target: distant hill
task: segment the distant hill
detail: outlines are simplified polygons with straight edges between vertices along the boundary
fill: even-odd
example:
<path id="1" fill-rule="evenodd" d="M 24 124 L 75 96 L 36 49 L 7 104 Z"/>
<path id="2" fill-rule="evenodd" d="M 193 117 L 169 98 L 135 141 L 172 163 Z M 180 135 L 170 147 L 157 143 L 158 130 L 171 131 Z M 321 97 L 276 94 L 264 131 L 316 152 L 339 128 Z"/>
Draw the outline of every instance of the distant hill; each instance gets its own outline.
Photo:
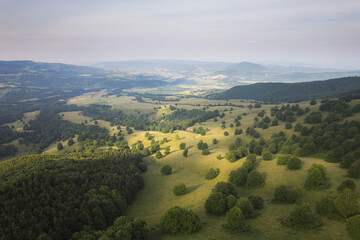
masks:
<path id="1" fill-rule="evenodd" d="M 121 75 L 116 74 L 112 71 L 99 68 L 58 63 L 48 63 L 29 61 L 0 61 L 0 85 L 9 86 L 39 88 L 85 89 L 101 89 L 105 88 L 114 89 L 124 89 L 136 87 L 155 87 L 165 85 L 167 84 L 165 77 L 161 77 L 154 75 L 150 75 L 136 74 L 128 75 L 124 73 Z"/>
<path id="2" fill-rule="evenodd" d="M 111 70 L 120 71 L 146 72 L 174 72 L 179 73 L 190 72 L 194 71 L 199 68 L 205 68 L 208 70 L 216 69 L 217 70 L 223 67 L 231 65 L 233 63 L 217 62 L 206 62 L 198 61 L 176 60 L 134 60 L 130 61 L 117 61 L 103 62 L 92 65 L 95 67 Z"/>
<path id="3" fill-rule="evenodd" d="M 237 86 L 216 95 L 208 96 L 214 99 L 222 99 L 226 100 L 233 99 L 252 99 L 262 101 L 275 103 L 286 102 L 298 102 L 313 99 L 336 97 L 339 97 L 348 94 L 360 93 L 360 77 L 344 77 L 346 78 L 329 79 L 331 80 L 296 83 L 259 83 L 248 85 Z"/>
<path id="4" fill-rule="evenodd" d="M 263 66 L 261 65 L 249 62 L 240 62 L 242 63 L 237 63 L 227 66 L 221 70 L 218 71 L 214 74 L 223 74 L 232 77 L 239 76 L 258 75 L 262 75 L 266 72 L 269 72 L 269 70 Z"/>
<path id="5" fill-rule="evenodd" d="M 56 63 L 51 63 L 37 62 L 25 60 L 23 61 L 0 61 L 0 74 L 23 73 L 32 73 L 65 74 L 65 75 L 72 74 L 103 74 L 105 73 L 104 69 L 97 68 L 93 67 L 73 65 L 68 64 Z"/>

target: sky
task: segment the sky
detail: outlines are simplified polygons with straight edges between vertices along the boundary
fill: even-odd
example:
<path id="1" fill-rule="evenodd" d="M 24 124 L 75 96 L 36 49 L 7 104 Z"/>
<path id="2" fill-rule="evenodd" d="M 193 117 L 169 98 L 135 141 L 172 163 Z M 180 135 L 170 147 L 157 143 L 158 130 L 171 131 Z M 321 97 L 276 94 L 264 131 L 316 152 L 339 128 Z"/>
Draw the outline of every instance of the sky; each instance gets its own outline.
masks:
<path id="1" fill-rule="evenodd" d="M 47 62 L 58 62 L 80 64 L 106 61 L 148 59 L 171 59 L 238 62 L 243 61 L 278 63 L 302 63 L 302 64 L 355 66 L 360 68 L 360 0 L 204 0 L 53 0 L 0 0 L 0 60 L 17 60 L 24 59 Z"/>

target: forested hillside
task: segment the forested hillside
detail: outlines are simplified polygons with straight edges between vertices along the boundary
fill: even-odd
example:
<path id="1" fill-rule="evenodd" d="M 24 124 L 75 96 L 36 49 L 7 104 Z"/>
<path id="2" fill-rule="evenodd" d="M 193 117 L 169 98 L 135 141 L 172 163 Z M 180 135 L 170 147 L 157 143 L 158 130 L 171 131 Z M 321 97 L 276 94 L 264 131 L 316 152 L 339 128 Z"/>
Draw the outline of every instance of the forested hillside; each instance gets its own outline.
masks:
<path id="1" fill-rule="evenodd" d="M 292 102 L 297 102 L 314 99 L 338 97 L 349 94 L 360 93 L 360 77 L 346 77 L 344 78 L 332 79 L 324 81 L 319 81 L 296 83 L 259 83 L 242 86 L 237 86 L 230 89 L 219 94 L 209 96 L 210 98 L 219 100 L 221 99 L 225 100 L 234 99 L 252 99 L 271 103 Z"/>
<path id="2" fill-rule="evenodd" d="M 138 192 L 145 184 L 140 173 L 145 169 L 140 167 L 141 160 L 140 156 L 127 150 L 87 154 L 82 153 L 74 154 L 42 155 L 31 155 L 17 158 L 0 163 L 0 225 L 1 239 L 54 239 L 70 239 L 74 233 L 84 230 L 104 230 L 112 224 L 116 218 L 126 214 L 127 205 L 131 204 Z"/>

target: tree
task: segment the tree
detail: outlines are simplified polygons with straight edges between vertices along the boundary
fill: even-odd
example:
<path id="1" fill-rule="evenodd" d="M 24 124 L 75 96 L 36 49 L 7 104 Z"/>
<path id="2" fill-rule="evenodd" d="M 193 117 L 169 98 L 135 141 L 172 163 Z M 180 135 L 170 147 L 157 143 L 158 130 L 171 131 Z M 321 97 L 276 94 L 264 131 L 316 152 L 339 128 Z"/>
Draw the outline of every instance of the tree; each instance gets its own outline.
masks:
<path id="1" fill-rule="evenodd" d="M 170 154 L 170 146 L 169 146 L 165 147 L 164 155 L 165 154 L 166 155 Z"/>
<path id="2" fill-rule="evenodd" d="M 181 183 L 177 185 L 176 185 L 173 190 L 173 191 L 176 196 L 185 195 L 187 193 L 187 189 L 185 185 L 186 184 Z"/>
<path id="3" fill-rule="evenodd" d="M 170 175 L 172 172 L 172 167 L 168 165 L 166 165 L 162 167 L 161 170 L 162 175 Z"/>
<path id="4" fill-rule="evenodd" d="M 224 133 L 224 136 L 228 136 L 229 134 L 226 130 Z"/>
<path id="5" fill-rule="evenodd" d="M 186 143 L 182 142 L 179 146 L 180 150 L 185 150 L 186 146 Z"/>
<path id="6" fill-rule="evenodd" d="M 300 159 L 296 157 L 292 156 L 292 158 L 291 156 L 287 164 L 287 168 L 291 170 L 296 170 L 301 168 L 301 165 L 302 163 Z"/>
<path id="7" fill-rule="evenodd" d="M 265 180 L 261 173 L 255 170 L 254 170 L 250 172 L 247 178 L 246 187 L 250 189 L 259 188 L 264 186 L 265 184 Z"/>
<path id="8" fill-rule="evenodd" d="M 189 234 L 194 233 L 199 231 L 201 227 L 200 219 L 198 215 L 191 210 L 189 210 L 179 207 L 175 206 L 167 210 L 160 220 L 160 225 L 162 232 L 172 234 L 186 233 Z"/>
<path id="9" fill-rule="evenodd" d="M 235 206 L 241 209 L 242 212 L 246 220 L 247 219 L 255 218 L 255 211 L 253 206 L 251 202 L 247 199 L 239 199 L 236 204 Z"/>
<path id="10" fill-rule="evenodd" d="M 227 205 L 228 209 L 230 209 L 234 207 L 237 201 L 237 199 L 234 195 L 230 195 L 228 196 L 227 197 Z"/>
<path id="11" fill-rule="evenodd" d="M 285 185 L 281 185 L 277 187 L 276 186 L 274 193 L 274 197 L 273 201 L 274 203 L 285 204 L 291 204 L 296 202 L 300 197 L 300 192 L 292 189 L 291 187 Z"/>
<path id="12" fill-rule="evenodd" d="M 202 150 L 202 155 L 209 155 L 210 153 L 209 149 L 207 148 Z"/>
<path id="13" fill-rule="evenodd" d="M 236 170 L 232 170 L 229 175 L 229 182 L 233 183 L 236 186 L 244 186 L 246 184 L 247 178 L 247 169 L 243 168 L 239 168 Z"/>
<path id="14" fill-rule="evenodd" d="M 337 209 L 332 198 L 329 197 L 325 197 L 320 200 L 320 201 L 316 203 L 316 212 L 320 215 L 324 215 L 330 218 L 332 218 L 336 217 L 337 213 Z"/>
<path id="15" fill-rule="evenodd" d="M 188 148 L 184 149 L 183 154 L 184 157 L 187 157 L 188 155 L 188 149 L 186 149 Z"/>
<path id="16" fill-rule="evenodd" d="M 263 209 L 264 207 L 264 199 L 262 197 L 258 196 L 249 196 L 248 198 L 249 200 L 252 204 L 254 208 L 254 209 L 259 210 Z"/>
<path id="17" fill-rule="evenodd" d="M 205 177 L 205 179 L 212 180 L 210 179 L 215 179 L 219 174 L 220 173 L 220 169 L 218 167 L 216 170 L 212 168 L 210 168 Z"/>
<path id="18" fill-rule="evenodd" d="M 268 151 L 264 151 L 262 154 L 263 159 L 266 160 L 270 160 L 274 157 L 273 156 L 270 151 L 266 150 Z"/>
<path id="19" fill-rule="evenodd" d="M 228 231 L 233 232 L 246 232 L 251 230 L 250 226 L 245 223 L 245 218 L 241 211 L 242 210 L 237 207 L 233 207 L 226 215 L 226 222 L 225 227 Z"/>
<path id="20" fill-rule="evenodd" d="M 215 145 L 219 142 L 218 141 L 215 137 L 213 140 L 213 144 Z"/>
<path id="21" fill-rule="evenodd" d="M 277 165 L 287 165 L 288 162 L 291 157 L 291 155 L 290 154 L 286 154 L 284 155 L 278 155 L 277 158 Z"/>
<path id="22" fill-rule="evenodd" d="M 352 178 L 360 178 L 360 160 L 358 160 L 351 164 L 350 168 L 348 170 L 348 176 Z"/>
<path id="23" fill-rule="evenodd" d="M 353 152 L 350 152 L 348 153 L 344 156 L 342 157 L 340 165 L 343 168 L 349 168 L 356 160 L 355 156 L 354 156 Z"/>
<path id="24" fill-rule="evenodd" d="M 293 127 L 291 122 L 286 122 L 285 127 L 285 129 L 292 129 Z"/>
<path id="25" fill-rule="evenodd" d="M 62 144 L 63 143 L 58 143 L 57 146 L 57 150 L 59 150 L 59 151 L 63 149 L 64 148 Z"/>
<path id="26" fill-rule="evenodd" d="M 138 143 L 137 144 L 137 148 L 140 152 L 141 151 L 144 149 L 144 145 L 140 142 Z"/>
<path id="27" fill-rule="evenodd" d="M 73 139 L 71 139 L 73 138 L 69 139 L 67 144 L 68 146 L 72 146 L 74 143 Z"/>
<path id="28" fill-rule="evenodd" d="M 215 193 L 211 193 L 209 197 L 207 199 L 205 203 L 205 208 L 206 210 L 209 214 L 220 215 L 224 214 L 227 210 L 228 209 L 227 202 L 227 196 L 223 194 L 216 192 Z"/>
<path id="29" fill-rule="evenodd" d="M 155 155 L 156 159 L 157 157 L 158 159 L 163 157 L 163 154 L 159 151 L 157 151 Z"/>
<path id="30" fill-rule="evenodd" d="M 347 219 L 346 224 L 346 230 L 347 230 L 349 234 L 352 239 L 356 240 L 360 239 L 360 215 L 355 215 L 357 216 L 353 216 Z"/>
<path id="31" fill-rule="evenodd" d="M 282 224 L 288 227 L 298 229 L 314 229 L 319 228 L 322 224 L 319 218 L 316 217 L 312 211 L 310 205 L 307 203 L 303 203 L 295 208 L 295 210 L 291 212 L 290 213 L 288 217 L 282 218 L 280 220 Z"/>
<path id="32" fill-rule="evenodd" d="M 218 182 L 212 190 L 213 193 L 220 193 L 226 196 L 231 195 L 236 195 L 236 191 L 235 187 L 232 183 L 224 182 Z"/>
<path id="33" fill-rule="evenodd" d="M 317 101 L 313 99 L 313 100 L 310 101 L 310 105 L 316 105 L 317 103 Z"/>
<path id="34" fill-rule="evenodd" d="M 335 199 L 334 203 L 338 211 L 342 216 L 347 217 L 351 216 L 359 212 L 359 207 L 358 198 L 357 194 L 353 191 L 349 189 L 344 189 L 340 195 Z"/>
<path id="35" fill-rule="evenodd" d="M 144 148 L 141 153 L 144 157 L 149 156 L 151 154 L 148 148 Z"/>
<path id="36" fill-rule="evenodd" d="M 350 189 L 351 190 L 355 190 L 356 186 L 354 181 L 350 179 L 348 179 L 343 181 L 342 181 L 340 185 L 337 188 L 338 191 L 341 192 L 346 188 Z"/>
<path id="37" fill-rule="evenodd" d="M 327 188 L 329 186 L 326 181 L 325 172 L 325 168 L 323 165 L 319 164 L 312 164 L 308 171 L 307 177 L 305 182 L 304 187 L 307 190 L 319 190 Z"/>

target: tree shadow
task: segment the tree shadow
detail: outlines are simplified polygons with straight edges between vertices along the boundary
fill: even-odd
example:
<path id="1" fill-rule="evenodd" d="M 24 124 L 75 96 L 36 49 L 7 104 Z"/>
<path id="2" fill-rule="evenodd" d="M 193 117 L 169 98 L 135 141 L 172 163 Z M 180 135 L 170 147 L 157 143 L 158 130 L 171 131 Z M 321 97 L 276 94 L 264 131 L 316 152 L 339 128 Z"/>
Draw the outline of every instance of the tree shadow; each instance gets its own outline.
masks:
<path id="1" fill-rule="evenodd" d="M 194 191 L 203 185 L 204 184 L 196 184 L 198 185 L 194 185 L 192 186 L 187 188 L 187 193 L 190 193 Z"/>

